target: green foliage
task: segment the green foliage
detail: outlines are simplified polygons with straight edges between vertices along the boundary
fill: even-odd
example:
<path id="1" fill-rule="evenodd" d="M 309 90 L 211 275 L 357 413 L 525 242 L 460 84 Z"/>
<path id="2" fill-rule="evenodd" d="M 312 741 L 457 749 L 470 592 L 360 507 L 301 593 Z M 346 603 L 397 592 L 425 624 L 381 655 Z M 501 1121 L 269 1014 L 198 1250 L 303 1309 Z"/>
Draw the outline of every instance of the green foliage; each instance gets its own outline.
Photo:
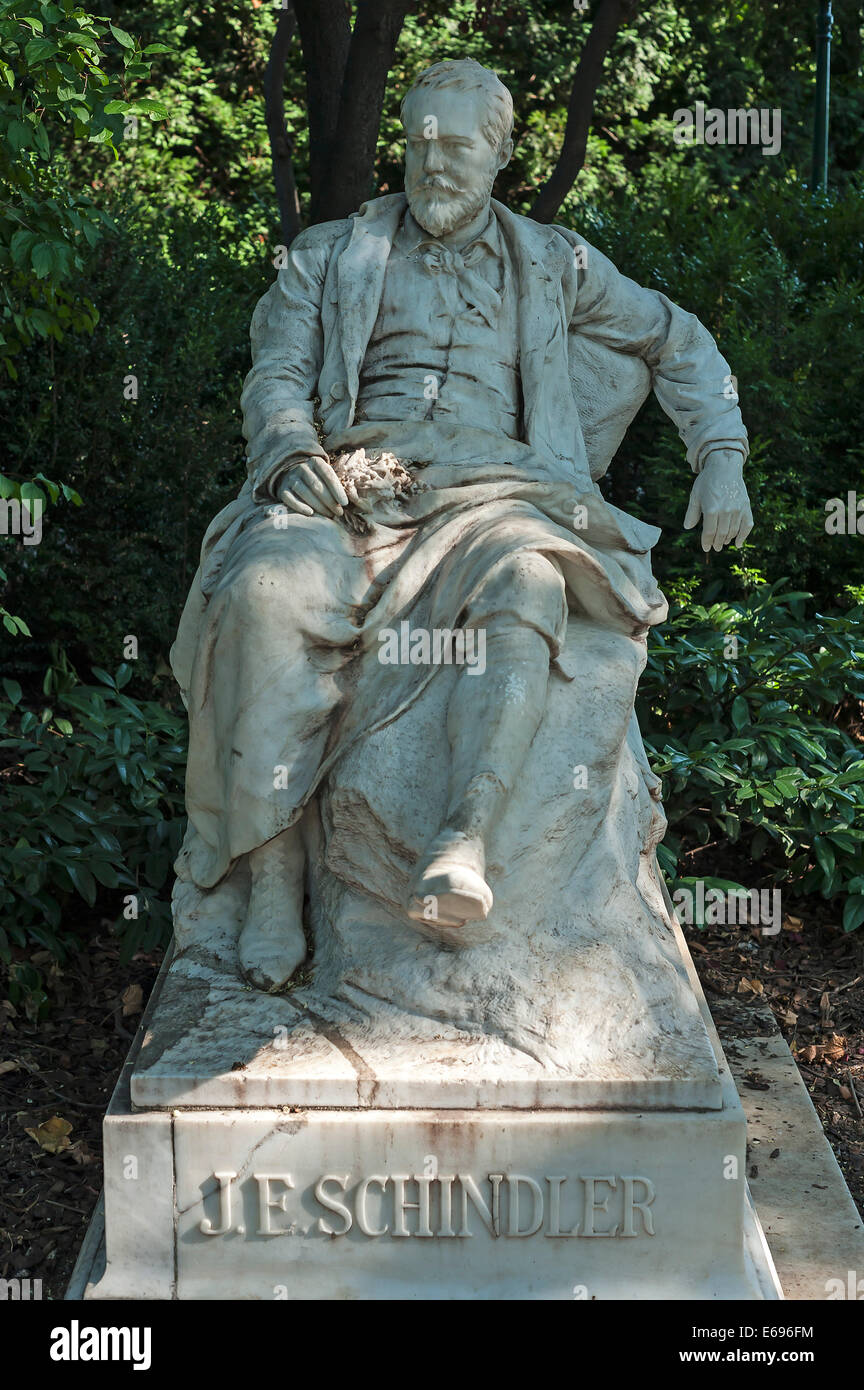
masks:
<path id="1" fill-rule="evenodd" d="M 185 719 L 151 700 L 135 700 L 123 692 L 133 673 L 122 664 L 113 675 L 94 667 L 97 686 L 80 685 L 65 662 L 47 672 L 44 682 L 46 703 L 39 713 L 23 706 L 20 684 L 4 678 L 5 699 L 0 699 L 0 816 L 5 830 L 0 859 L 0 959 L 9 965 L 14 949 L 36 944 L 60 960 L 75 941 L 76 905 L 99 906 L 122 938 L 124 958 L 165 941 L 170 931 L 170 870 L 180 845 L 183 823 L 182 771 L 185 761 Z M 12 993 L 39 994 L 40 982 L 11 971 Z M 138 899 L 138 918 L 124 918 L 132 896 Z"/>
<path id="2" fill-rule="evenodd" d="M 639 715 L 652 768 L 662 777 L 670 829 L 660 853 L 662 867 L 675 876 L 683 851 L 716 842 L 738 845 L 756 865 L 762 881 L 783 886 L 792 896 L 818 892 L 826 899 L 841 899 L 843 926 L 852 931 L 864 921 L 864 745 L 842 726 L 864 697 L 864 609 L 858 605 L 841 616 L 804 615 L 809 594 L 786 591 L 780 583 L 758 585 L 750 597 L 739 602 L 683 603 L 674 610 L 667 625 L 652 634 L 647 668 L 640 688 Z"/>
<path id="3" fill-rule="evenodd" d="M 91 299 L 71 283 L 83 264 L 84 249 L 95 244 L 110 219 L 94 199 L 74 189 L 58 138 L 108 147 L 115 156 L 125 117 L 138 111 L 155 119 L 168 114 L 159 104 L 136 103 L 127 97 L 128 84 L 150 73 L 139 42 L 119 27 L 96 18 L 71 0 L 39 4 L 34 0 L 0 0 L 0 210 L 0 277 L 5 281 L 0 314 L 0 358 L 11 376 L 17 376 L 14 358 L 36 338 L 60 339 L 69 331 L 92 330 L 98 313 Z"/>
<path id="4" fill-rule="evenodd" d="M 4 522 L 4 535 L 18 534 L 27 535 L 36 543 L 41 535 L 41 523 L 46 504 L 46 492 L 55 505 L 62 494 L 65 500 L 81 506 L 81 497 L 65 483 L 57 483 L 47 478 L 42 472 L 22 484 L 0 473 L 0 509 Z M 0 618 L 3 627 L 13 638 L 19 635 L 32 636 L 29 626 L 24 619 L 11 613 L 4 605 L 0 603 Z M 5 570 L 0 566 L 0 583 L 8 579 Z M 13 532 L 13 525 L 17 519 L 18 532 Z"/>
<path id="5" fill-rule="evenodd" d="M 92 337 L 69 339 L 50 356 L 27 354 L 16 388 L 0 386 L 0 434 L 9 422 L 8 466 L 18 476 L 28 476 L 42 459 L 50 460 L 50 475 L 65 477 L 85 502 L 80 510 L 62 506 L 48 511 L 40 546 L 8 546 L 9 606 L 27 618 L 34 642 L 8 651 L 5 664 L 24 684 L 40 679 L 53 643 L 62 646 L 81 670 L 94 661 L 111 668 L 120 659 L 126 634 L 138 637 L 141 670 L 151 677 L 162 670 L 196 565 L 202 534 L 213 515 L 237 492 L 244 470 L 237 404 L 248 361 L 248 327 L 254 303 L 274 272 L 261 259 L 257 227 L 216 207 L 197 219 L 177 215 L 144 224 L 125 218 L 88 260 L 88 283 L 100 304 L 101 317 Z M 129 399 L 126 383 L 135 376 L 138 399 Z"/>
<path id="6" fill-rule="evenodd" d="M 744 553 L 758 552 L 760 568 L 771 582 L 787 572 L 794 553 L 795 583 L 813 592 L 826 609 L 840 603 L 862 542 L 859 535 L 826 535 L 826 503 L 855 489 L 864 496 L 864 336 L 862 246 L 864 242 L 864 198 L 854 185 L 839 197 L 813 202 L 792 185 L 752 187 L 740 204 L 706 208 L 691 180 L 677 173 L 662 196 L 638 206 L 618 201 L 586 211 L 579 229 L 631 277 L 663 292 L 695 314 L 711 329 L 734 373 L 752 452 L 745 471 L 757 525 Z M 675 432 L 652 400 L 632 426 L 603 486 L 610 500 L 667 530 L 654 555 L 661 583 L 693 573 L 700 556 L 693 534 L 680 530 L 692 479 Z M 735 550 L 706 560 L 709 580 L 722 575 L 730 594 L 735 592 Z"/>

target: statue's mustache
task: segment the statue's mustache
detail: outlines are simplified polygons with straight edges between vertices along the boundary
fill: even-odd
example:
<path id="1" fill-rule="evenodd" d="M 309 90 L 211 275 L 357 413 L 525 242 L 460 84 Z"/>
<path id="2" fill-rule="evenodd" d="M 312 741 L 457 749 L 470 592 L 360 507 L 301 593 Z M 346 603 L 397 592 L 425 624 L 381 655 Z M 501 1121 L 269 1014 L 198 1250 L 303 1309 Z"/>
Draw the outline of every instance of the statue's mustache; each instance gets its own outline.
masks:
<path id="1" fill-rule="evenodd" d="M 431 175 L 414 182 L 411 189 L 412 193 L 430 191 L 446 192 L 458 195 L 465 191 L 441 175 Z"/>

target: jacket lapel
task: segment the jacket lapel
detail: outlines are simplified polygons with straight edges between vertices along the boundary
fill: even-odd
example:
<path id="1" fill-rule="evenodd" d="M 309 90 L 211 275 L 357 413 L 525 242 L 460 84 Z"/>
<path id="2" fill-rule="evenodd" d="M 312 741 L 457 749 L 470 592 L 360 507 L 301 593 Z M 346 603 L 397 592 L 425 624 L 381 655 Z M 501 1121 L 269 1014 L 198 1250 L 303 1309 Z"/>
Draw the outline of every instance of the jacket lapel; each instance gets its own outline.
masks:
<path id="1" fill-rule="evenodd" d="M 339 258 L 337 279 L 338 291 L 337 311 L 339 339 L 342 351 L 349 399 L 353 408 L 358 392 L 360 368 L 378 312 L 389 253 L 407 201 L 403 193 L 372 200 L 365 204 L 354 218 L 351 239 Z"/>
<path id="2" fill-rule="evenodd" d="M 495 199 L 493 205 L 516 267 L 519 300 L 519 337 L 525 437 L 528 442 L 566 464 L 571 472 L 584 448 L 568 373 L 568 315 L 563 286 L 572 265 L 572 250 L 564 238 L 547 227 L 512 213 Z"/>

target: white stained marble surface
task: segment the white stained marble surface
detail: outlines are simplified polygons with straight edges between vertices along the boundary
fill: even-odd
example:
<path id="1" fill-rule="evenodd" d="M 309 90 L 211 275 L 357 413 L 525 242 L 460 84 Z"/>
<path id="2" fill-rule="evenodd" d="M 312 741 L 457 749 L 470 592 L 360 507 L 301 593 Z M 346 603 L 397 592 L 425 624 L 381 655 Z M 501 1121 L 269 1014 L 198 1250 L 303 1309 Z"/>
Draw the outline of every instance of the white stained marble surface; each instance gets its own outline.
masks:
<path id="1" fill-rule="evenodd" d="M 543 724 L 530 749 L 519 791 L 492 839 L 488 864 L 495 904 L 480 939 L 455 951 L 442 946 L 440 933 L 423 934 L 398 908 L 429 814 L 446 796 L 446 764 L 428 756 L 444 720 L 450 671 L 441 671 L 407 715 L 364 742 L 333 771 L 310 847 L 316 952 L 312 982 L 277 996 L 245 986 L 236 971 L 236 938 L 244 916 L 248 883 L 240 872 L 210 895 L 179 883 L 175 903 L 178 951 L 131 1080 L 136 1105 L 454 1106 L 716 1108 L 721 1104 L 717 1065 L 657 880 L 653 844 L 664 823 L 640 762 L 645 755 L 627 731 L 639 652 L 632 640 L 571 619 L 567 668 L 579 687 L 580 720 L 573 721 L 573 683 L 554 677 Z M 588 786 L 574 789 L 572 769 L 588 764 Z M 413 786 L 424 788 L 412 801 L 403 791 Z"/>
<path id="2" fill-rule="evenodd" d="M 106 1273 L 87 1298 L 308 1300 L 313 1299 L 771 1299 L 782 1296 L 746 1187 L 744 1115 L 678 928 L 673 934 L 718 1067 L 722 1106 L 709 1111 L 614 1110 L 615 1087 L 595 1109 L 299 1108 L 206 1108 L 205 1084 L 174 1112 L 132 1110 L 121 1079 L 106 1124 Z M 138 1037 L 162 1034 L 163 978 Z M 412 1094 L 403 1077 L 400 1095 Z"/>
<path id="3" fill-rule="evenodd" d="M 734 1105 L 708 1115 L 573 1113 L 553 1110 L 539 1114 L 423 1111 L 307 1112 L 260 1111 L 178 1112 L 172 1120 L 176 1172 L 176 1298 L 325 1299 L 746 1299 L 775 1296 L 768 1264 L 748 1258 L 743 1116 Z"/>

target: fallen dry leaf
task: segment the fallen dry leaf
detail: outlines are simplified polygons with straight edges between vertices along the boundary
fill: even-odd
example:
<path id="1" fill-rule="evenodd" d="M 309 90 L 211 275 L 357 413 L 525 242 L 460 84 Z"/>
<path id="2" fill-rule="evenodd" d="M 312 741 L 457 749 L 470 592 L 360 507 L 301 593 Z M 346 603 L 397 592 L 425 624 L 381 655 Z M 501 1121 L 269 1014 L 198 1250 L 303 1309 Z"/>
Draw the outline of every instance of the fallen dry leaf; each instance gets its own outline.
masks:
<path id="1" fill-rule="evenodd" d="M 839 1060 L 846 1054 L 847 1046 L 845 1037 L 833 1033 L 830 1043 L 822 1044 L 823 1050 L 823 1056 L 828 1060 Z"/>
<path id="2" fill-rule="evenodd" d="M 820 1060 L 837 1061 L 845 1055 L 847 1048 L 845 1037 L 833 1033 L 829 1041 L 818 1044 L 810 1044 L 802 1050 L 799 1054 L 805 1062 Z"/>
<path id="3" fill-rule="evenodd" d="M 77 1164 L 86 1166 L 96 1162 L 97 1156 L 90 1149 L 84 1140 L 78 1140 L 70 1146 L 68 1151 L 69 1155 Z"/>
<path id="4" fill-rule="evenodd" d="M 141 1012 L 143 1003 L 143 992 L 141 987 L 138 983 L 134 983 L 127 986 L 122 995 L 122 1014 L 125 1017 Z"/>
<path id="5" fill-rule="evenodd" d="M 36 1128 L 26 1128 L 25 1132 L 33 1138 L 43 1150 L 55 1154 L 70 1147 L 70 1141 L 68 1137 L 73 1127 L 70 1122 L 58 1116 L 53 1116 Z"/>
<path id="6" fill-rule="evenodd" d="M 753 994 L 760 997 L 764 992 L 764 988 L 761 982 L 756 979 L 749 979 L 743 975 L 738 984 L 737 991 L 738 994 Z"/>
<path id="7" fill-rule="evenodd" d="M 19 1063 L 16 1061 L 11 1059 L 0 1063 L 0 1076 L 13 1072 L 20 1069 Z"/>

